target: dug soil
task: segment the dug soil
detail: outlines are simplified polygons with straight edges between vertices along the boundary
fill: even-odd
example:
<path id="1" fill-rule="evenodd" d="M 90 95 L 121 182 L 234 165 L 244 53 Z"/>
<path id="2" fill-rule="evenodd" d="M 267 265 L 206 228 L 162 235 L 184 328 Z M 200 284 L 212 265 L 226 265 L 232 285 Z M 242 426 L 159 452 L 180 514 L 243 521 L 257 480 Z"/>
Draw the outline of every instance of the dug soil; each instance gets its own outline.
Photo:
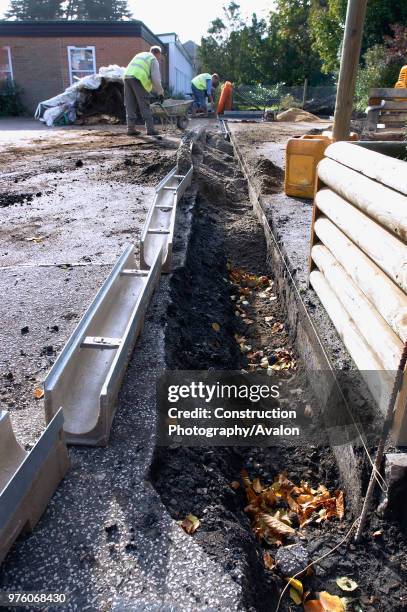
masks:
<path id="1" fill-rule="evenodd" d="M 171 279 L 171 300 L 167 314 L 166 339 L 166 357 L 168 370 L 247 370 L 266 358 L 269 368 L 284 358 L 287 379 L 303 369 L 284 325 L 285 316 L 272 289 L 273 262 L 269 260 L 263 230 L 251 208 L 246 183 L 233 156 L 233 148 L 215 133 L 210 131 L 194 147 L 195 180 L 198 187 L 198 194 L 193 213 L 192 230 L 184 266 L 175 271 Z M 246 468 L 250 479 L 257 477 L 268 486 L 282 472 L 295 484 L 306 480 L 313 489 L 323 484 L 331 493 L 343 489 L 331 450 L 317 443 L 302 446 L 254 447 L 187 447 L 176 445 L 157 449 L 151 472 L 151 479 L 172 517 L 181 522 L 190 512 L 200 519 L 200 526 L 191 536 L 242 588 L 244 599 L 241 610 L 270 611 L 277 609 L 280 594 L 287 583 L 280 567 L 266 568 L 264 553 L 269 552 L 269 560 L 278 556 L 279 544 L 260 541 L 253 533 L 249 514 L 245 510 L 248 502 L 241 471 Z M 345 516 L 307 525 L 285 540 L 283 544 L 301 543 L 309 562 L 319 559 L 345 540 L 333 553 L 315 563 L 312 573 L 300 579 L 312 598 L 321 590 L 348 599 L 348 610 L 401 612 L 407 605 L 407 566 L 404 553 L 405 541 L 396 523 L 373 515 L 362 544 L 356 546 L 347 535 L 355 519 L 345 509 Z M 302 384 L 293 392 L 292 408 L 312 418 L 313 397 L 301 376 Z M 236 279 L 245 274 L 264 282 L 267 291 L 252 291 L 244 302 Z M 345 575 L 359 585 L 354 591 L 346 593 L 337 586 L 336 579 Z M 287 591 L 280 604 L 280 610 L 303 609 L 295 606 Z M 274 175 L 272 189 L 277 188 L 280 177 Z"/>

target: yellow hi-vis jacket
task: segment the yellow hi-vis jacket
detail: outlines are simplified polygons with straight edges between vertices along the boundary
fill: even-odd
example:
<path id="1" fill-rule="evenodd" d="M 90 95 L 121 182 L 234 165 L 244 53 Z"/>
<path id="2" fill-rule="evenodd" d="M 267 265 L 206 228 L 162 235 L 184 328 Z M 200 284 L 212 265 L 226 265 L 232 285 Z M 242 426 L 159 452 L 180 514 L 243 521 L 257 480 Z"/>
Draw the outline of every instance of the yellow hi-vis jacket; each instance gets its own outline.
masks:
<path id="1" fill-rule="evenodd" d="M 136 54 L 127 67 L 125 74 L 125 77 L 133 77 L 138 79 L 141 83 L 144 88 L 147 92 L 151 92 L 153 85 L 151 78 L 151 65 L 155 57 L 152 53 L 148 52 L 144 52 Z"/>
<path id="2" fill-rule="evenodd" d="M 206 83 L 207 81 L 212 79 L 212 75 L 208 73 L 203 73 L 198 75 L 191 81 L 194 86 L 198 89 L 204 91 L 206 91 L 207 87 Z"/>

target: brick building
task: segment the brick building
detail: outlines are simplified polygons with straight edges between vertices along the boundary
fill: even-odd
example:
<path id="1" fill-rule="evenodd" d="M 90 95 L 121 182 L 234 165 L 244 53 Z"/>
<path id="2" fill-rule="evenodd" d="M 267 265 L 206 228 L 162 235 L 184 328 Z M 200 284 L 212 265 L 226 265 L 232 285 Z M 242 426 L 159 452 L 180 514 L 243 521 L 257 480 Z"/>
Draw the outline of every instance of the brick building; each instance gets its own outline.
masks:
<path id="1" fill-rule="evenodd" d="M 100 67 L 115 64 L 126 66 L 135 53 L 147 50 L 153 45 L 163 46 L 162 41 L 156 36 L 140 21 L 105 22 L 101 21 L 37 21 L 33 22 L 13 21 L 0 21 L 0 81 L 12 80 L 23 89 L 23 102 L 28 111 L 33 112 L 40 101 L 53 97 L 74 82 L 75 77 L 82 77 L 97 72 Z M 166 56 L 162 58 L 161 72 L 164 86 L 167 82 Z"/>

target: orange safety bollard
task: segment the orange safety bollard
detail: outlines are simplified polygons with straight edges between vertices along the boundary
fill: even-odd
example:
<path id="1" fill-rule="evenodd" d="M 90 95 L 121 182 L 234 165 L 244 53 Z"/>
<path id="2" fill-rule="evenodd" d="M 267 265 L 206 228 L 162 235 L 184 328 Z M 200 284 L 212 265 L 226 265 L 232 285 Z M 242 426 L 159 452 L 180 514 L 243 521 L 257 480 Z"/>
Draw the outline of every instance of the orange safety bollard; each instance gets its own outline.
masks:
<path id="1" fill-rule="evenodd" d="M 226 81 L 222 87 L 220 96 L 217 108 L 217 115 L 222 114 L 226 110 L 232 110 L 233 90 L 233 85 L 230 81 Z"/>

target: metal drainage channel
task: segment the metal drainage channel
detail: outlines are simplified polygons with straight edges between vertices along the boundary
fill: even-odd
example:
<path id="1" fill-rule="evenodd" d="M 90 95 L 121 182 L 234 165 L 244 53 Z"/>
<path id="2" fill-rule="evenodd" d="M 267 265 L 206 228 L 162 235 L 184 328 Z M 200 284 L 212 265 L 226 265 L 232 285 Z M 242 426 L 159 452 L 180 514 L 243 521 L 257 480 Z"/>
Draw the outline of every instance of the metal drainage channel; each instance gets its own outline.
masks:
<path id="1" fill-rule="evenodd" d="M 44 382 L 46 428 L 31 452 L 26 452 L 15 437 L 9 413 L 0 411 L 0 565 L 21 531 L 30 531 L 34 528 L 59 484 L 70 467 L 66 444 L 97 446 L 107 446 L 121 383 L 137 338 L 142 330 L 148 305 L 159 282 L 161 272 L 171 272 L 172 248 L 177 205 L 192 181 L 193 165 L 184 176 L 177 173 L 176 167 L 157 185 L 154 198 L 143 228 L 140 245 L 140 267 L 136 263 L 133 244 L 127 245 L 55 362 Z"/>

